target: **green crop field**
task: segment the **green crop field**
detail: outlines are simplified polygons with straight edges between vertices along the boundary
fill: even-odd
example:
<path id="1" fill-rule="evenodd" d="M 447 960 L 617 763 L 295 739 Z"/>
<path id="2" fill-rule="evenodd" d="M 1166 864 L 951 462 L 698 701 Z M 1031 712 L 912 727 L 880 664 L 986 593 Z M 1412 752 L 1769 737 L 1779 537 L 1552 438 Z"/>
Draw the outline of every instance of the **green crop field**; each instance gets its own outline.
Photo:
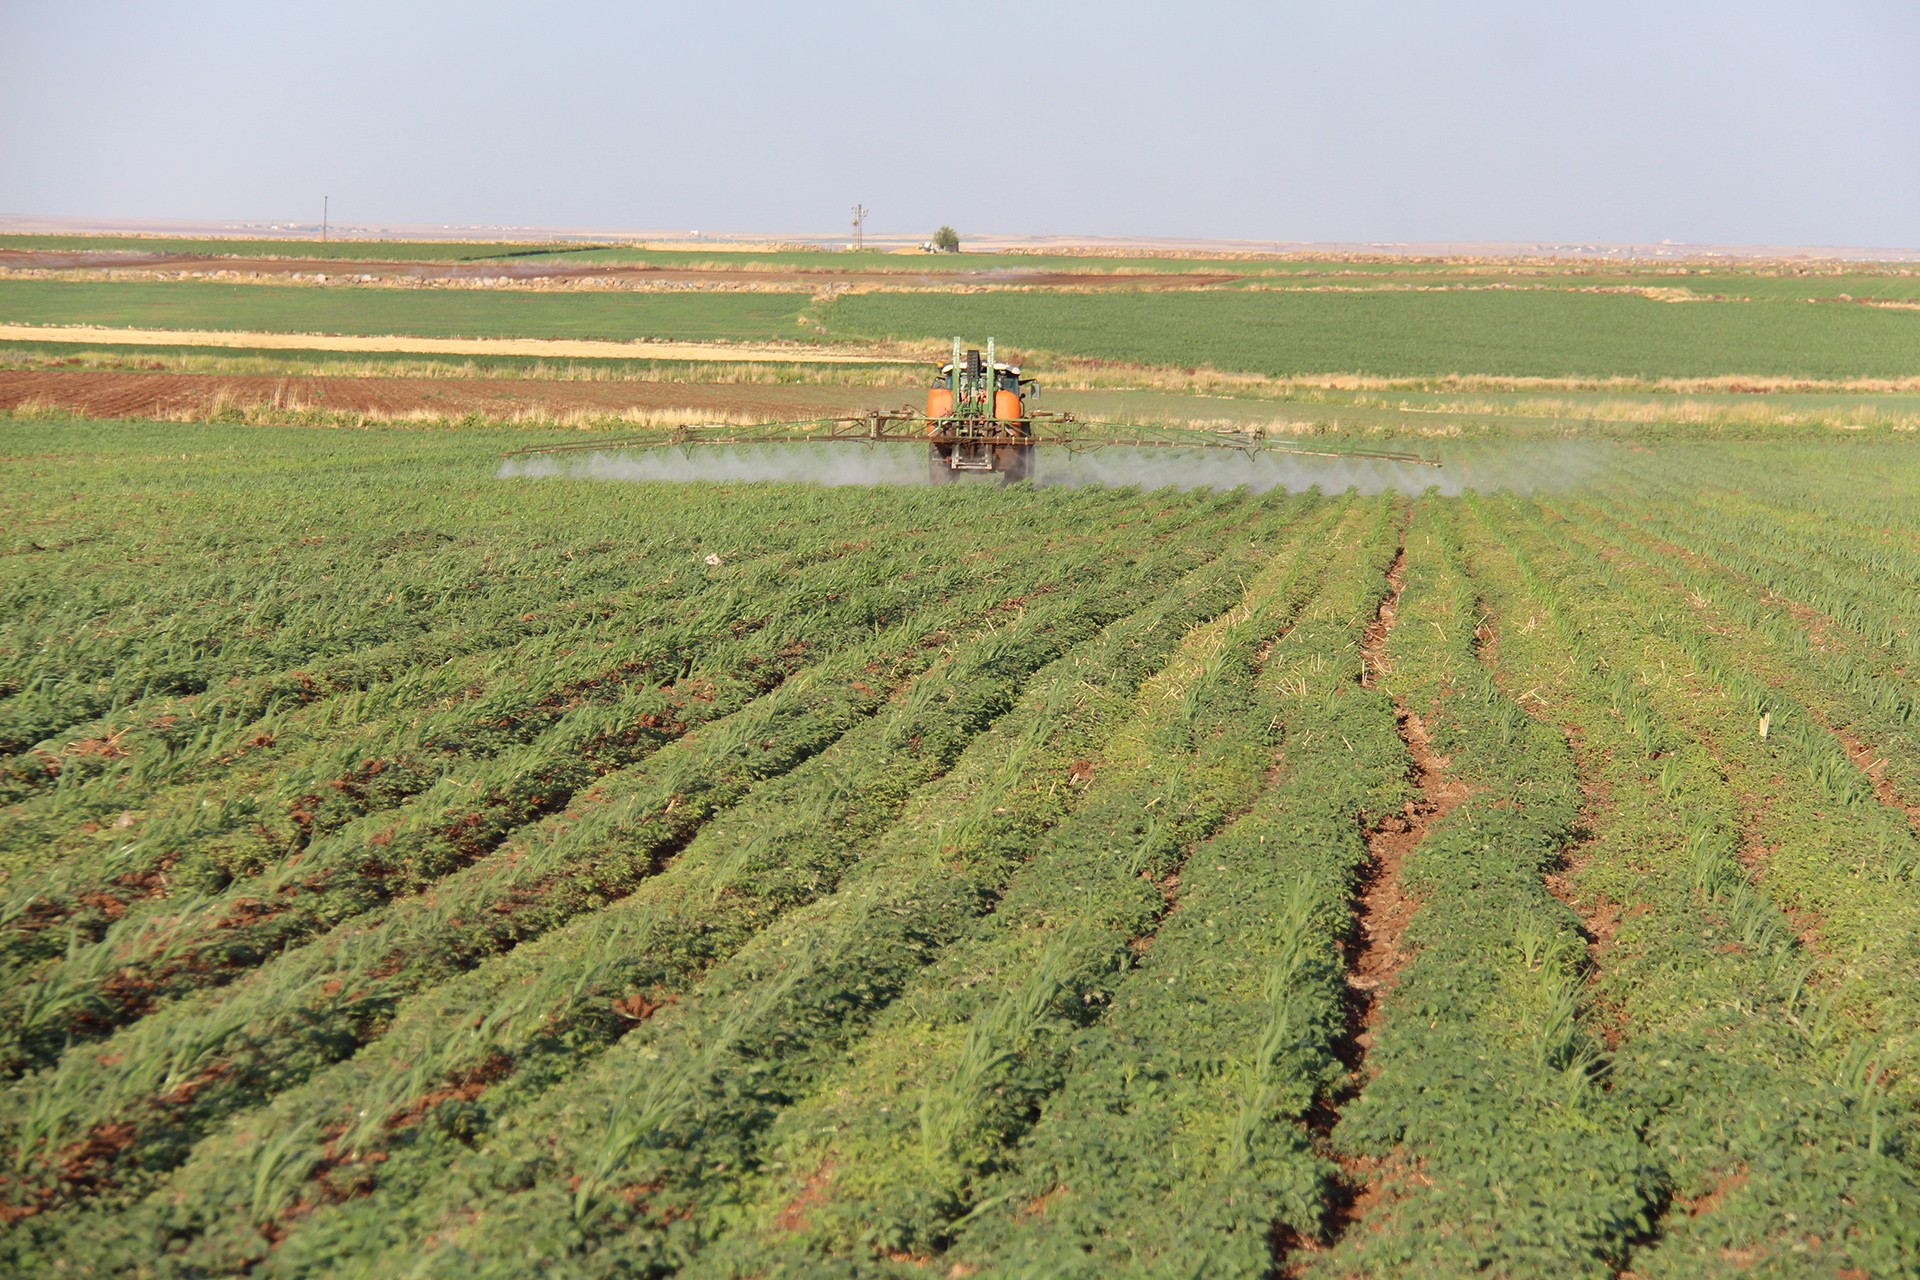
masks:
<path id="1" fill-rule="evenodd" d="M 499 451 L 564 436 L 505 429 L 327 429 L 0 416 L 0 1270 L 16 1275 L 211 1276 L 1911 1276 L 1920 1272 L 1920 730 L 1920 456 L 1910 432 L 1813 423 L 1713 441 L 1651 425 L 1582 439 L 1434 442 L 1436 489 L 1335 492 L 1353 471 L 1303 461 L 1298 490 L 617 482 L 610 462 L 503 469 Z M 1612 327 L 1588 371 L 1782 367 L 1886 375 L 1916 331 L 1905 315 L 1580 298 Z M 1055 298 L 957 296 L 936 332 L 1000 322 L 1084 353 L 1134 359 L 1156 322 L 1180 359 L 1291 369 L 1266 325 L 1300 316 L 1293 297 L 1147 298 L 1084 319 Z M 1404 311 L 1327 311 L 1345 328 L 1316 361 L 1439 368 L 1506 335 L 1544 372 L 1579 354 L 1556 298 L 1503 322 L 1470 297 L 1409 295 L 1480 336 L 1423 356 Z M 942 313 L 886 297 L 833 303 L 836 322 L 917 334 Z M 288 291 L 189 289 L 271 313 Z M 739 320 L 762 298 L 691 300 Z"/>
<path id="2" fill-rule="evenodd" d="M 1451 375 L 1655 379 L 1737 375 L 1825 380 L 1920 378 L 1920 310 L 1812 301 L 1797 295 L 1686 303 L 1562 288 L 1341 291 L 1007 291 L 961 294 L 888 290 L 815 301 L 803 293 L 702 291 L 662 293 L 278 286 L 187 281 L 69 281 L 0 279 L 0 322 L 378 336 L 729 340 L 904 340 L 936 343 L 956 333 L 997 336 L 1005 349 L 1046 354 L 1129 364 L 1280 376 L 1353 374 L 1413 378 Z M 1882 288 L 1906 287 L 1907 277 L 1887 277 Z"/>
<path id="3" fill-rule="evenodd" d="M 1818 378 L 1910 378 L 1920 374 L 1920 312 L 1790 301 L 1667 303 L 1634 296 L 1546 290 L 1324 293 L 1007 293 L 961 295 L 874 293 L 838 298 L 824 308 L 824 325 L 837 336 L 933 340 L 950 333 L 995 334 L 1008 346 L 1141 364 L 1186 366 L 1275 375 L 1353 373 L 1386 376 L 1428 376 L 1454 373 L 1504 376 L 1682 378 L 1729 374 Z"/>
<path id="4" fill-rule="evenodd" d="M 0 278 L 0 322 L 308 334 L 897 343 L 932 354 L 958 332 L 1024 358 L 1081 433 L 1240 443 L 1228 451 L 1041 450 L 1037 484 L 923 486 L 925 445 L 500 454 L 704 419 L 916 394 L 923 366 L 572 359 L 22 341 L 1 345 L 0 634 L 0 1274 L 90 1277 L 1315 1277 L 1914 1277 L 1920 1258 L 1920 310 L 1920 273 L 1901 265 L 1402 262 L 640 250 L 625 246 L 0 239 L 1 247 L 246 254 L 716 268 L 668 289 L 279 284 L 27 270 Z M 1019 280 L 1036 272 L 1161 274 L 1154 288 Z M 1412 451 L 1441 465 L 1286 452 Z M 788 273 L 769 290 L 739 290 L 744 266 Z"/>
<path id="5" fill-rule="evenodd" d="M 0 280 L 0 322 L 47 325 L 78 324 L 199 330 L 451 337 L 515 336 L 545 338 L 731 340 L 802 339 L 808 333 L 795 323 L 806 299 L 803 295 L 747 292 L 711 293 L 528 292 L 469 289 L 408 289 L 235 285 L 191 281 L 95 282 Z"/>

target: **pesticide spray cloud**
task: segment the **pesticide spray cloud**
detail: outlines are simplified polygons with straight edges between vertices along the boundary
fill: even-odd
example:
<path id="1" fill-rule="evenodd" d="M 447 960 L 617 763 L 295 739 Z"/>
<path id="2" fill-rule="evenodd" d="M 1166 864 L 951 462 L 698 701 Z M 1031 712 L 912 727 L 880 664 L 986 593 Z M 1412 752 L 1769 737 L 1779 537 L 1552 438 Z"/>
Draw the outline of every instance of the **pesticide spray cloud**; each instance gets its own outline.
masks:
<path id="1" fill-rule="evenodd" d="M 1530 493 L 1562 490 L 1580 483 L 1599 465 L 1601 446 L 1577 441 L 1525 442 L 1447 442 L 1431 451 L 1441 468 L 1378 459 L 1317 457 L 1280 451 L 1186 450 L 1117 447 L 1073 450 L 1045 446 L 1037 451 L 1035 483 L 1041 486 L 1101 485 L 1114 487 L 1269 490 L 1378 493 L 1392 491 L 1415 495 L 1432 489 L 1451 497 L 1467 490 Z M 722 447 L 699 446 L 606 453 L 539 455 L 505 460 L 499 478 L 555 478 L 580 480 L 727 483 L 765 481 L 833 485 L 928 485 L 926 454 L 920 446 L 799 444 Z"/>
<path id="2" fill-rule="evenodd" d="M 1540 443 L 1500 442 L 1451 443 L 1429 451 L 1441 467 L 1361 457 L 1331 458 L 1273 450 L 1242 451 L 1133 449 L 1121 447 L 1082 451 L 1042 450 L 1039 465 L 1039 483 L 1123 486 L 1302 491 L 1316 486 L 1324 493 L 1344 492 L 1417 494 L 1432 489 L 1447 497 L 1469 490 L 1526 493 L 1563 489 L 1585 480 L 1599 460 L 1594 447 L 1581 442 L 1557 441 Z"/>
<path id="3" fill-rule="evenodd" d="M 863 485 L 910 485 L 927 483 L 925 453 L 911 447 L 859 447 L 802 444 L 724 447 L 702 446 L 668 447 L 613 453 L 539 455 L 506 459 L 498 473 L 501 478 L 559 478 L 610 481 L 721 482 L 773 481 L 834 486 Z"/>

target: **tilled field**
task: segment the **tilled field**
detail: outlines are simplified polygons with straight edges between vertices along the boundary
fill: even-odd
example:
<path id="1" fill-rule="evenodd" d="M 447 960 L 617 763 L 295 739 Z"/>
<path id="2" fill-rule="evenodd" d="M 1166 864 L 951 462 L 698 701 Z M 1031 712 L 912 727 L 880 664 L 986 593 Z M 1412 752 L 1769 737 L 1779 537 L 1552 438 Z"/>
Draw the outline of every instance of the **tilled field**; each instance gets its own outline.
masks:
<path id="1" fill-rule="evenodd" d="M 1589 484 L 1547 498 L 578 484 L 493 479 L 481 433 L 279 433 L 214 426 L 13 422 L 0 431 L 9 466 L 0 658 L 4 881 L 0 1253 L 16 1271 L 82 1275 L 1210 1275 L 1905 1276 L 1920 1268 L 1914 1055 L 1920 1023 L 1920 768 L 1910 602 L 1920 583 L 1919 492 L 1898 440 L 1616 449 Z"/>

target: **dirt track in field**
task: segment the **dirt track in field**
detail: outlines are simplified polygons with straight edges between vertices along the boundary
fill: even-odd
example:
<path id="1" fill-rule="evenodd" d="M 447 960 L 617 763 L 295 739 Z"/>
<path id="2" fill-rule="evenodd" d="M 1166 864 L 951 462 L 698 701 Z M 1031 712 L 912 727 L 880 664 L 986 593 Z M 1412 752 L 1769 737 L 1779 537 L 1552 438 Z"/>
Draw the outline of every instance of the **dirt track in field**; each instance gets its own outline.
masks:
<path id="1" fill-rule="evenodd" d="M 1400 937 L 1418 905 L 1400 886 L 1401 867 L 1430 827 L 1448 815 L 1466 796 L 1466 788 L 1448 772 L 1449 760 L 1434 753 L 1424 723 L 1399 693 L 1393 695 L 1397 727 L 1411 761 L 1414 794 L 1400 814 L 1384 815 L 1367 834 L 1370 866 L 1361 891 L 1354 943 L 1349 953 L 1349 982 L 1358 1015 L 1352 1038 L 1356 1066 L 1370 1048 L 1380 1015 L 1379 999 L 1390 986 L 1406 959 L 1399 946 Z M 1405 534 L 1388 575 L 1389 591 L 1363 638 L 1364 685 L 1375 688 L 1392 669 L 1386 654 L 1388 637 L 1397 622 L 1400 598 L 1404 587 Z"/>
<path id="2" fill-rule="evenodd" d="M 899 270 L 836 270 L 827 254 L 818 268 L 739 266 L 728 264 L 662 267 L 638 263 L 602 263 L 556 260 L 403 261 L 202 256 L 172 253 L 0 250 L 0 270 L 112 270 L 174 275 L 317 276 L 347 284 L 364 275 L 383 280 L 440 281 L 606 281 L 630 286 L 671 285 L 820 287 L 825 285 L 906 287 L 1005 286 L 1146 289 L 1184 289 L 1230 283 L 1244 278 L 1230 273 L 1026 271 L 1013 267 L 971 271 L 923 271 L 904 264 Z"/>
<path id="3" fill-rule="evenodd" d="M 56 405 L 95 417 L 181 417 L 205 415 L 218 406 L 321 410 L 388 416 L 423 414 L 456 418 L 472 413 L 498 418 L 522 416 L 617 415 L 626 412 L 688 412 L 773 419 L 852 415 L 905 403 L 913 393 L 899 388 L 546 380 L 246 376 L 44 370 L 0 370 L 0 411 L 30 403 Z"/>
<path id="4" fill-rule="evenodd" d="M 1448 771 L 1449 760 L 1433 752 L 1425 725 L 1400 694 L 1393 695 L 1397 729 L 1408 752 L 1414 793 L 1400 813 L 1384 815 L 1366 832 L 1369 860 L 1356 903 L 1354 935 L 1346 947 L 1348 1026 L 1333 1050 L 1348 1074 L 1345 1083 L 1317 1106 L 1309 1122 L 1318 1140 L 1327 1143 L 1344 1107 L 1363 1091 L 1372 1072 L 1367 1060 L 1381 1016 L 1381 1000 L 1408 958 L 1399 945 L 1402 934 L 1419 905 L 1400 885 L 1405 860 L 1431 829 L 1467 797 L 1467 788 Z M 1417 1171 L 1411 1159 L 1398 1152 L 1384 1159 L 1335 1154 L 1340 1171 L 1330 1190 L 1327 1242 L 1305 1240 L 1285 1231 L 1275 1241 L 1275 1271 L 1291 1277 L 1303 1274 L 1315 1255 L 1324 1253 L 1381 1208 Z M 1364 634 L 1362 685 L 1375 688 L 1393 671 L 1387 656 L 1388 637 L 1396 623 L 1405 579 L 1406 531 L 1387 575 L 1389 590 Z"/>

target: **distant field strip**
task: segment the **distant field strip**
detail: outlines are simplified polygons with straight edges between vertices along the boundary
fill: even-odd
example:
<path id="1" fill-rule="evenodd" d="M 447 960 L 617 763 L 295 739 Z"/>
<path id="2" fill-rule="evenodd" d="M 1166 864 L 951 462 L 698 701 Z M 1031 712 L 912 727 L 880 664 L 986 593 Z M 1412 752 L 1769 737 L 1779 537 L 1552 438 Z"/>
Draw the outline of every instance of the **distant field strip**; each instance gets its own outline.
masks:
<path id="1" fill-rule="evenodd" d="M 1008 348 L 1124 362 L 1289 377 L 1317 375 L 1691 378 L 1724 375 L 1818 378 L 1902 378 L 1920 373 L 1920 316 L 1886 308 L 1783 301 L 1705 302 L 1677 306 L 1628 295 L 1530 291 L 1331 293 L 1290 291 L 1220 294 L 857 294 L 833 300 L 822 311 L 828 331 L 850 338 L 922 340 L 953 333 L 993 334 Z"/>
<path id="2" fill-rule="evenodd" d="M 611 358 L 764 363 L 825 363 L 842 364 L 919 363 L 904 357 L 877 354 L 862 349 L 787 347 L 748 344 L 506 338 L 428 338 L 387 335 L 370 337 L 259 332 L 237 332 L 0 324 L 0 341 L 51 341 L 178 347 L 184 344 L 204 347 L 343 352 L 396 352 L 474 356 L 514 356 L 552 358 Z"/>
<path id="3" fill-rule="evenodd" d="M 675 340 L 760 342 L 808 336 L 796 326 L 806 295 L 741 292 L 668 294 L 607 293 L 571 294 L 470 290 L 238 285 L 167 281 L 160 282 L 0 280 L 0 321 L 37 325 L 97 325 L 139 328 L 457 338 L 515 337 L 594 340 L 620 344 L 643 336 Z"/>
<path id="4" fill-rule="evenodd" d="M 875 363 L 874 348 L 890 341 L 943 342 L 955 333 L 998 339 L 1004 351 L 1268 377 L 1690 379 L 1902 380 L 1920 375 L 1920 314 L 1886 307 L 1783 299 L 1700 301 L 1678 306 L 1629 294 L 1526 289 L 1204 292 L 870 292 L 817 301 L 804 294 L 700 291 L 648 293 L 238 285 L 173 281 L 60 281 L 0 279 L 0 340 L 117 341 L 161 345 L 191 335 L 196 345 L 305 350 L 567 357 L 797 361 L 821 347 L 823 363 Z"/>

